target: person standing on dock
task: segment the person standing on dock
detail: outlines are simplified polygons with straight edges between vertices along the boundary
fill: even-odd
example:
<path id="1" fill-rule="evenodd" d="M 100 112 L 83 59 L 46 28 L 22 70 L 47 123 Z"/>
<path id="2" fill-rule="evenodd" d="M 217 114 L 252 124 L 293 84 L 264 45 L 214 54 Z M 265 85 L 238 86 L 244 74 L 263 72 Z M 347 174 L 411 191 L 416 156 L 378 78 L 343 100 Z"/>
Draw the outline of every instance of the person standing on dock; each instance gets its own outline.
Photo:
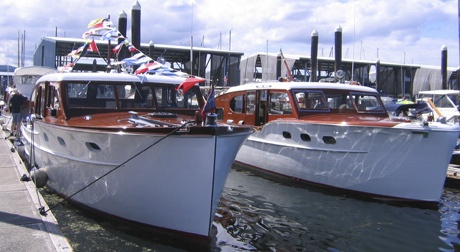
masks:
<path id="1" fill-rule="evenodd" d="M 27 98 L 22 95 L 17 89 L 12 89 L 8 104 L 9 108 L 9 110 L 12 116 L 12 120 L 11 133 L 13 134 L 19 129 L 19 125 L 21 118 L 21 112 L 23 104 L 27 99 Z"/>

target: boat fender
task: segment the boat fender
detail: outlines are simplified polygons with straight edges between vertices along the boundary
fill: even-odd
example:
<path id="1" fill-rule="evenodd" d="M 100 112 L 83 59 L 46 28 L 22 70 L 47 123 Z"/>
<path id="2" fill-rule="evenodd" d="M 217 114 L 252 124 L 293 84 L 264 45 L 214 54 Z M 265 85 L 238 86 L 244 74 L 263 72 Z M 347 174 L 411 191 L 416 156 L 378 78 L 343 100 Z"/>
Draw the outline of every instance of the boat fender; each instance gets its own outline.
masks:
<path id="1" fill-rule="evenodd" d="M 48 177 L 46 172 L 42 169 L 33 168 L 30 172 L 30 177 L 32 181 L 34 181 L 35 184 L 37 188 L 43 188 L 46 184 L 48 180 Z"/>

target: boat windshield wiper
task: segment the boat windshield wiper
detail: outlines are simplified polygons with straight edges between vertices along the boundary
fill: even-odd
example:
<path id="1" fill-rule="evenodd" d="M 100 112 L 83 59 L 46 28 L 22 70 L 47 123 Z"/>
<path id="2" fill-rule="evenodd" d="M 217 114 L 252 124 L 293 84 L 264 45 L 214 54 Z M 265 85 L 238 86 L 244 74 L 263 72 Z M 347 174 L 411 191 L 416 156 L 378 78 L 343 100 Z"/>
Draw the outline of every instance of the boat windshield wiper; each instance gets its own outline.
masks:
<path id="1" fill-rule="evenodd" d="M 88 81 L 86 85 L 83 87 L 82 91 L 79 92 L 78 95 L 80 98 L 82 96 L 82 92 L 85 90 L 86 90 L 86 95 L 88 91 L 88 87 L 91 82 L 92 81 Z"/>

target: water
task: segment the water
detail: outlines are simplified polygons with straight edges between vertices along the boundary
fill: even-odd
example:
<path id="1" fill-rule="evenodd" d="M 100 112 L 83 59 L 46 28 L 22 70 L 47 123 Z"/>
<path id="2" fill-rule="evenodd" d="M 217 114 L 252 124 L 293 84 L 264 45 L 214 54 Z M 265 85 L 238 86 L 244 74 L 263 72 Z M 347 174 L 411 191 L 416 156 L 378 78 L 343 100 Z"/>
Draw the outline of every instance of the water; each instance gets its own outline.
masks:
<path id="1" fill-rule="evenodd" d="M 214 230 L 210 251 L 429 251 L 460 251 L 460 232 L 459 228 L 460 212 L 460 189 L 446 187 L 442 198 L 437 209 L 396 206 L 385 203 L 327 194 L 310 188 L 289 186 L 282 183 L 256 176 L 247 171 L 232 169 L 223 192 L 213 228 Z M 178 244 L 172 246 L 164 243 L 164 239 L 156 237 L 150 233 L 137 232 L 132 228 L 118 224 L 106 219 L 93 216 L 67 203 L 53 209 L 62 231 L 75 251 L 185 251 L 188 245 Z M 45 199 L 50 206 L 60 201 L 58 197 L 45 191 Z"/>

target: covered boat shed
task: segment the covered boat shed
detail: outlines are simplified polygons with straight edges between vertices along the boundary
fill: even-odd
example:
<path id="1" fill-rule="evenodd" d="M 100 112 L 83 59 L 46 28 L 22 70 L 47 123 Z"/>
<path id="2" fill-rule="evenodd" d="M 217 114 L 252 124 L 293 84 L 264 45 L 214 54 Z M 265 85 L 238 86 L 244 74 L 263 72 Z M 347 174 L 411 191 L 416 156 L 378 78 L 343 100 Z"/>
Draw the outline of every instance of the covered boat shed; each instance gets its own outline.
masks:
<path id="1" fill-rule="evenodd" d="M 352 80 L 360 82 L 363 85 L 372 87 L 378 90 L 384 95 L 396 97 L 408 96 L 411 97 L 415 95 L 420 91 L 427 90 L 442 89 L 441 67 L 410 64 L 402 64 L 374 61 L 343 59 L 341 62 L 344 73 L 343 80 Z M 290 55 L 284 54 L 284 60 L 280 53 L 259 53 L 248 57 L 241 60 L 240 69 L 241 75 L 240 79 L 242 84 L 255 81 L 260 81 L 275 80 L 281 77 L 285 78 L 289 77 L 288 70 L 294 79 L 301 81 L 315 81 L 311 79 L 312 62 L 311 57 L 299 55 Z M 317 68 L 316 81 L 338 81 L 335 75 L 335 66 L 336 62 L 333 57 L 317 57 Z M 449 89 L 459 90 L 459 80 L 458 69 L 454 68 L 447 68 L 447 84 Z"/>
<path id="2" fill-rule="evenodd" d="M 168 63 L 173 68 L 197 76 L 203 77 L 211 81 L 218 86 L 234 86 L 240 84 L 240 79 L 239 66 L 243 52 L 238 52 L 196 47 L 192 48 L 184 46 L 176 46 L 157 44 L 149 43 L 141 43 L 139 50 L 146 55 L 155 60 L 163 60 Z M 46 66 L 54 68 L 62 67 L 72 62 L 72 58 L 68 56 L 71 51 L 77 49 L 86 42 L 82 39 L 55 37 L 44 37 L 41 41 L 36 50 L 33 57 L 34 66 Z M 89 52 L 82 56 L 73 70 L 78 71 L 107 71 L 107 57 L 111 61 L 118 60 L 115 59 L 111 49 L 115 47 L 117 43 L 100 40 L 95 40 L 99 53 Z M 126 51 L 122 59 L 132 56 Z M 96 60 L 96 64 L 92 63 Z M 109 53 L 112 53 L 109 57 Z"/>
<path id="3" fill-rule="evenodd" d="M 9 65 L 0 65 L 0 97 L 3 97 L 5 93 L 6 87 L 12 83 L 13 83 L 13 75 L 16 68 L 16 67 Z"/>

